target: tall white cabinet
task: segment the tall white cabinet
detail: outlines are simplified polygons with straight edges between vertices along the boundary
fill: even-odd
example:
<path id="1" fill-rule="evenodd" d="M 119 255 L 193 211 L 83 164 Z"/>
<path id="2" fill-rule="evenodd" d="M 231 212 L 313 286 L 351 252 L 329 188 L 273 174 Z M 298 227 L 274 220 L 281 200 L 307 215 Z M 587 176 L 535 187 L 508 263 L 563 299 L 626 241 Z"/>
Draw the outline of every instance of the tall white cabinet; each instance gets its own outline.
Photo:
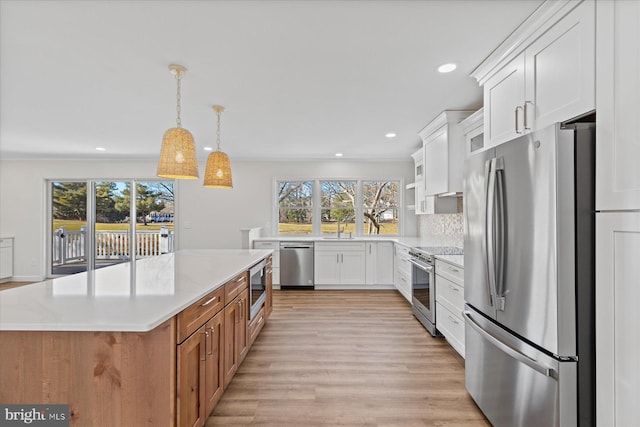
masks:
<path id="1" fill-rule="evenodd" d="M 609 0 L 597 2 L 597 66 L 596 195 L 596 340 L 597 426 L 638 426 L 638 407 L 640 392 L 640 365 L 637 360 L 640 349 L 640 336 L 638 329 L 640 313 L 636 305 L 640 299 L 640 193 L 640 133 L 638 129 L 640 118 L 640 1 Z"/>
<path id="2" fill-rule="evenodd" d="M 637 128 L 640 123 L 640 1 L 598 1 L 597 31 L 598 35 L 597 46 L 598 51 L 597 68 L 597 162 L 596 175 L 597 179 L 596 210 L 625 210 L 640 209 L 640 133 Z"/>

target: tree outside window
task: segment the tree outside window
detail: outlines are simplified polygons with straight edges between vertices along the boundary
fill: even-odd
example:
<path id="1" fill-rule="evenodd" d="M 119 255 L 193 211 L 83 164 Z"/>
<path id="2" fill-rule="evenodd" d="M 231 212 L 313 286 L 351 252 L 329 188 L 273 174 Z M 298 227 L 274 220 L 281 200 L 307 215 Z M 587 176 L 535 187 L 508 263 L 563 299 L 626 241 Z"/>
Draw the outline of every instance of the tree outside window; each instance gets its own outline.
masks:
<path id="1" fill-rule="evenodd" d="M 313 181 L 280 181 L 278 184 L 278 234 L 293 234 L 297 235 L 310 234 L 313 232 L 313 203 L 312 199 L 313 191 Z"/>
<path id="2" fill-rule="evenodd" d="M 340 226 L 340 232 L 356 234 L 356 213 L 355 206 L 357 185 L 357 181 L 320 181 L 321 193 L 321 234 L 336 234 Z"/>
<path id="3" fill-rule="evenodd" d="M 363 216 L 364 223 L 363 234 L 398 234 L 398 181 L 364 181 L 362 186 L 363 192 Z"/>

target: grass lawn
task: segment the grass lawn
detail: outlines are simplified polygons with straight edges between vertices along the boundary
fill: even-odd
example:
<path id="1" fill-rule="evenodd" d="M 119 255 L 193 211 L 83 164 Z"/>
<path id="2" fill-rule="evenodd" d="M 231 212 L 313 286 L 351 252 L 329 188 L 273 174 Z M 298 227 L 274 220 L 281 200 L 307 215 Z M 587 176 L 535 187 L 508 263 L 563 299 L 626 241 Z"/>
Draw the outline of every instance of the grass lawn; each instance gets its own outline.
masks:
<path id="1" fill-rule="evenodd" d="M 53 219 L 53 231 L 57 230 L 60 226 L 65 226 L 68 231 L 78 231 L 81 227 L 86 226 L 86 221 L 72 220 L 63 220 Z M 96 223 L 96 230 L 101 231 L 128 230 L 130 225 L 127 223 Z M 174 223 L 149 223 L 146 227 L 142 223 L 138 223 L 135 228 L 140 231 L 151 231 L 158 230 L 163 226 L 171 230 L 174 230 Z"/>
<path id="2" fill-rule="evenodd" d="M 312 224 L 283 223 L 279 223 L 278 227 L 279 231 L 279 234 L 288 234 L 297 235 L 312 234 Z M 381 228 L 381 235 L 387 234 L 392 235 L 398 235 L 398 227 L 397 223 L 384 223 Z M 322 234 L 337 234 L 337 223 L 327 223 L 321 225 L 321 230 Z M 355 235 L 355 223 L 349 223 L 347 224 L 341 224 L 344 233 L 348 234 L 350 232 Z"/>

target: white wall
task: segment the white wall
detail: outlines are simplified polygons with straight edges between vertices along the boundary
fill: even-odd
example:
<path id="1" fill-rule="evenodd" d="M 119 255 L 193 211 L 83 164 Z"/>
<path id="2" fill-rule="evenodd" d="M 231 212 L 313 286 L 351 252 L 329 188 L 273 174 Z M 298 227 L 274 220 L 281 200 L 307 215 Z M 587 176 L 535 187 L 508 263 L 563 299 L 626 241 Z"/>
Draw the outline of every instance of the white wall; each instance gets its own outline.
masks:
<path id="1" fill-rule="evenodd" d="M 176 231 L 178 248 L 239 248 L 241 244 L 240 228 L 264 227 L 268 233 L 272 218 L 272 185 L 274 177 L 301 177 L 370 178 L 379 179 L 404 178 L 406 183 L 413 181 L 413 165 L 411 161 L 390 163 L 374 162 L 351 162 L 340 160 L 311 162 L 272 162 L 232 161 L 234 188 L 230 190 L 210 189 L 202 187 L 202 179 L 194 181 L 178 181 L 176 187 Z M 45 277 L 46 261 L 45 245 L 47 225 L 46 180 L 95 179 L 156 179 L 156 161 L 115 161 L 57 160 L 35 161 L 3 160 L 0 164 L 0 236 L 15 236 L 14 259 L 14 280 L 40 280 Z M 415 235 L 417 230 L 413 211 L 405 215 L 405 235 Z M 201 176 L 204 171 L 204 164 L 200 164 Z"/>

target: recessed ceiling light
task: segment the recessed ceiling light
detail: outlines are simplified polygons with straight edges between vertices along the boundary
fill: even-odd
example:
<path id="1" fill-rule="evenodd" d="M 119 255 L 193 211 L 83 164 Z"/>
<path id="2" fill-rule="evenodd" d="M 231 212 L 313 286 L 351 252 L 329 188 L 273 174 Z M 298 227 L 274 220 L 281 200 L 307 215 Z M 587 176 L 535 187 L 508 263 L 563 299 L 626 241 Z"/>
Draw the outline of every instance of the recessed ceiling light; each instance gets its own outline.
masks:
<path id="1" fill-rule="evenodd" d="M 391 132 L 386 134 L 385 133 L 385 137 L 389 138 L 393 138 L 396 137 L 396 133 Z"/>
<path id="2" fill-rule="evenodd" d="M 343 153 L 337 153 L 336 152 L 335 157 L 343 157 Z"/>
<path id="3" fill-rule="evenodd" d="M 441 73 L 447 73 L 452 71 L 456 69 L 457 65 L 453 63 L 446 63 L 448 64 L 444 64 L 438 67 L 438 71 Z"/>
<path id="4" fill-rule="evenodd" d="M 95 149 L 98 151 L 106 151 L 106 149 L 102 147 L 96 147 Z"/>
<path id="5" fill-rule="evenodd" d="M 213 147 L 211 147 L 208 146 L 203 148 L 205 151 L 213 151 Z"/>

